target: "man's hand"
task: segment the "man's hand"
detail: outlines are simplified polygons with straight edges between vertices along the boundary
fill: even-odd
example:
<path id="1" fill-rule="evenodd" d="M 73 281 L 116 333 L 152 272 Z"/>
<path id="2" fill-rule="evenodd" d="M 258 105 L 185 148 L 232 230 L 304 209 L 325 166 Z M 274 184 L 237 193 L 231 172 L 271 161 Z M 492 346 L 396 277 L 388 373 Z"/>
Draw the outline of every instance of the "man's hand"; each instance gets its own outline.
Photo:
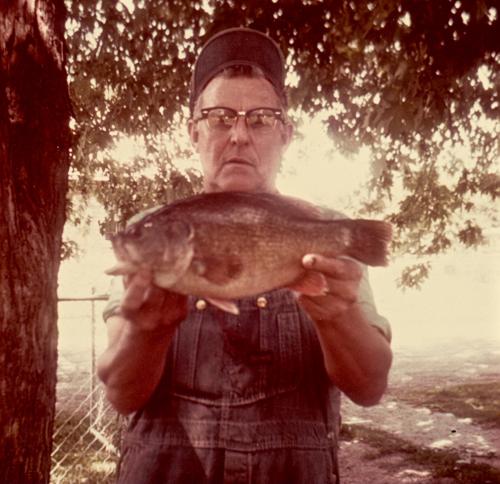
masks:
<path id="1" fill-rule="evenodd" d="M 308 271 L 304 279 L 314 280 L 311 275 L 321 276 L 315 280 L 323 280 L 321 284 L 316 284 L 316 295 L 311 291 L 300 294 L 299 302 L 314 322 L 323 354 L 326 371 L 332 382 L 336 385 L 350 398 L 359 405 L 373 405 L 379 401 L 387 385 L 387 376 L 391 365 L 392 355 L 388 341 L 370 322 L 361 309 L 359 292 L 363 274 L 359 263 L 349 259 L 327 257 L 315 254 L 309 254 L 303 257 L 303 265 Z M 297 284 L 299 290 L 301 285 L 307 287 L 303 280 Z"/>
<path id="2" fill-rule="evenodd" d="M 153 286 L 152 271 L 142 270 L 124 279 L 125 291 L 122 296 L 118 311 L 107 319 L 108 339 L 108 347 L 98 360 L 98 374 L 105 385 L 108 399 L 120 413 L 127 414 L 140 408 L 148 401 L 160 381 L 165 365 L 167 351 L 177 326 L 187 316 L 187 297 Z"/>
<path id="3" fill-rule="evenodd" d="M 304 309 L 306 310 L 312 319 L 318 322 L 331 321 L 347 311 L 358 299 L 358 292 L 362 275 L 362 270 L 358 263 L 350 259 L 326 257 L 318 254 L 307 254 L 302 258 L 303 265 L 306 269 L 316 271 L 322 274 L 325 282 L 323 290 L 323 294 L 314 296 L 302 295 L 299 297 L 299 301 Z"/>
<path id="4" fill-rule="evenodd" d="M 124 318 L 129 321 L 135 329 L 145 331 L 151 331 L 165 327 L 177 326 L 187 315 L 187 297 L 183 295 L 171 292 L 157 287 L 153 285 L 153 276 L 151 271 L 143 269 L 132 275 L 124 278 L 124 284 L 126 289 L 122 299 L 119 311 Z"/>

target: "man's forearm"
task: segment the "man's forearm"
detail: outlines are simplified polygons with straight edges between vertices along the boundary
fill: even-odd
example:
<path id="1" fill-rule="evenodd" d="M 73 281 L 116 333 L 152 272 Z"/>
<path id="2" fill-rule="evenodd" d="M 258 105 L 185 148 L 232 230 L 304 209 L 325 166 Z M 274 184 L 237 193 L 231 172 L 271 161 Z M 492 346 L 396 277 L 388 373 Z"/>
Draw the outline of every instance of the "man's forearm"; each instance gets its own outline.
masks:
<path id="1" fill-rule="evenodd" d="M 351 400 L 360 405 L 368 406 L 378 403 L 386 388 L 388 375 L 392 360 L 392 353 L 388 342 L 381 332 L 369 323 L 358 304 L 353 304 L 349 310 L 337 317 L 335 321 L 325 321 L 315 322 L 324 357 L 325 367 L 330 378 Z"/>
<path id="2" fill-rule="evenodd" d="M 107 350 L 102 354 L 98 361 L 98 374 L 105 385 L 107 398 L 120 413 L 127 414 L 140 409 L 148 400 L 158 385 L 164 369 L 166 354 L 176 327 L 161 327 L 156 330 L 148 331 L 135 329 L 127 320 L 119 316 L 112 316 L 107 322 L 111 343 Z"/>

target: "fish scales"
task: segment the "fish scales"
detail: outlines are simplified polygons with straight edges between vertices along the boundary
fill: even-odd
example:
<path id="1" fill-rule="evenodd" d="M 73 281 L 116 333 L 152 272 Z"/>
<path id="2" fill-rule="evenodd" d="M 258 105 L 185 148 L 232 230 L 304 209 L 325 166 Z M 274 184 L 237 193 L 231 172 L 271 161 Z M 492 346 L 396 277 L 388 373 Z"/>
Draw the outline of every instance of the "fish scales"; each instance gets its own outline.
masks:
<path id="1" fill-rule="evenodd" d="M 223 225 L 219 227 L 209 224 L 198 227 L 199 240 L 195 234 L 194 243 L 195 249 L 193 257 L 195 261 L 199 259 L 205 260 L 209 274 L 201 274 L 189 269 L 176 285 L 178 291 L 192 294 L 192 288 L 196 286 L 201 295 L 212 297 L 237 298 L 269 290 L 296 279 L 304 272 L 298 254 L 306 254 L 308 247 L 314 245 L 296 237 L 292 239 L 293 233 L 287 233 L 274 226 L 262 226 L 255 230 L 247 224 Z M 288 250 L 283 250 L 286 242 Z"/>
<path id="2" fill-rule="evenodd" d="M 155 283 L 160 286 L 181 293 L 221 299 L 242 298 L 289 285 L 304 275 L 301 259 L 305 253 L 321 253 L 328 256 L 346 255 L 371 265 L 384 265 L 387 261 L 387 252 L 391 234 L 390 225 L 384 222 L 369 220 L 325 220 L 318 209 L 303 202 L 280 195 L 230 192 L 199 195 L 170 204 L 148 215 L 112 238 L 113 247 L 120 263 L 108 273 L 117 274 L 132 273 L 140 267 L 149 267 L 153 270 Z"/>

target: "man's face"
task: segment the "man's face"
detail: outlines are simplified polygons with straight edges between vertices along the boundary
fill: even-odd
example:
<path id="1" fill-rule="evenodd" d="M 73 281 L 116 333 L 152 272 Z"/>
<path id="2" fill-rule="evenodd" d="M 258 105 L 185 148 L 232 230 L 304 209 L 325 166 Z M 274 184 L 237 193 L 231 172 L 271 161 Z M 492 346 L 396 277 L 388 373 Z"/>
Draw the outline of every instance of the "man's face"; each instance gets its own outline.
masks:
<path id="1" fill-rule="evenodd" d="M 189 131 L 193 145 L 199 154 L 204 176 L 204 188 L 205 192 L 222 191 L 250 191 L 271 192 L 276 191 L 275 182 L 282 156 L 290 141 L 293 130 L 290 124 L 285 125 L 278 120 L 275 127 L 264 132 L 247 126 L 244 117 L 240 116 L 232 127 L 222 130 L 210 128 L 206 120 L 189 122 Z M 262 78 L 235 77 L 227 79 L 215 78 L 207 86 L 201 94 L 198 111 L 193 117 L 199 117 L 201 109 L 215 107 L 228 107 L 240 112 L 263 107 L 280 109 L 280 102 L 270 83 Z"/>

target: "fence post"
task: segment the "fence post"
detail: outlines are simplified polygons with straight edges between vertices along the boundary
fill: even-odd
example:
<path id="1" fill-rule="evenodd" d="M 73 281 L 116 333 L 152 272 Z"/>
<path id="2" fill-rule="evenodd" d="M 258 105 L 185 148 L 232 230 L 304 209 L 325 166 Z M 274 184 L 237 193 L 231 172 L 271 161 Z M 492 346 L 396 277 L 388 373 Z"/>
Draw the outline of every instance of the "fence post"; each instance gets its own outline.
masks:
<path id="1" fill-rule="evenodd" d="M 89 426 L 92 427 L 94 420 L 94 412 L 95 400 L 94 398 L 96 382 L 95 383 L 96 369 L 96 357 L 95 344 L 96 334 L 95 321 L 96 317 L 95 312 L 95 298 L 96 290 L 94 286 L 91 289 L 91 369 L 90 367 L 91 375 L 90 381 L 91 383 L 91 391 L 90 406 L 91 404 L 89 415 L 90 419 Z"/>

